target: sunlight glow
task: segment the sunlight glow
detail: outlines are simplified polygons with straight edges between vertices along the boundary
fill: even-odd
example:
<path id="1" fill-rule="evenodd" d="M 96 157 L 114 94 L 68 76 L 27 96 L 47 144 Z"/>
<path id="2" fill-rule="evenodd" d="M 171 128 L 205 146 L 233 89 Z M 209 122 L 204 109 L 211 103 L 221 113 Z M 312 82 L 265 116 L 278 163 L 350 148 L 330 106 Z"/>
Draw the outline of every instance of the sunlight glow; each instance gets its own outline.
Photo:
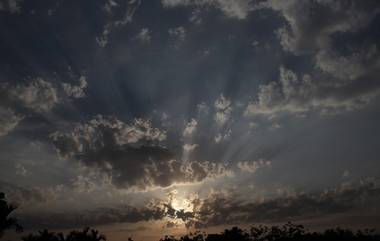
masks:
<path id="1" fill-rule="evenodd" d="M 185 196 L 187 195 L 183 194 L 181 194 L 176 190 L 172 190 L 168 195 L 169 201 L 172 207 L 177 210 L 183 210 L 187 212 L 193 212 L 193 205 L 190 199 Z"/>

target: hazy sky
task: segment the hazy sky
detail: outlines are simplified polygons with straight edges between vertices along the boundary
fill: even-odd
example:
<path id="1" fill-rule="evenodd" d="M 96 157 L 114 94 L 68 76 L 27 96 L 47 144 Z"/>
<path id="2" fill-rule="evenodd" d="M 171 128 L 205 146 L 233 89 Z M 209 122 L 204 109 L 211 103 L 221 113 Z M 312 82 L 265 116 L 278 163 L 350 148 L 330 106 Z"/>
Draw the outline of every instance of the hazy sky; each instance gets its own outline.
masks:
<path id="1" fill-rule="evenodd" d="M 380 2 L 375 0 L 63 0 L 0 0 L 0 190 L 20 206 L 17 215 L 27 230 L 46 228 L 60 230 L 92 226 L 98 228 L 112 240 L 123 240 L 131 234 L 138 240 L 154 239 L 168 233 L 181 233 L 200 228 L 210 230 L 231 225 L 247 226 L 254 223 L 279 223 L 293 220 L 315 227 L 339 225 L 351 227 L 380 227 L 380 82 L 379 78 L 380 68 Z"/>

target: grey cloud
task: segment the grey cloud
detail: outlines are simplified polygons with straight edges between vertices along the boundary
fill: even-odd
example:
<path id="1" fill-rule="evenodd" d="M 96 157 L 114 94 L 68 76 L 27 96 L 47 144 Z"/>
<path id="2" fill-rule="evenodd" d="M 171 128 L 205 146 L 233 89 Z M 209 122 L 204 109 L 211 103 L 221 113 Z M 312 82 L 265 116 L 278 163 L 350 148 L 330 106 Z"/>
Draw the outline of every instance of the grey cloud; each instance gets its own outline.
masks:
<path id="1" fill-rule="evenodd" d="M 164 207 L 152 205 L 148 205 L 143 207 L 134 207 L 126 205 L 125 206 L 105 208 L 107 207 L 78 211 L 72 211 L 48 213 L 32 213 L 34 212 L 20 214 L 19 217 L 23 224 L 27 228 L 36 228 L 40 227 L 51 228 L 76 228 L 80 226 L 91 226 L 118 223 L 135 223 L 143 221 L 162 220 L 166 215 Z"/>
<path id="2" fill-rule="evenodd" d="M 130 0 L 127 5 L 126 10 L 121 18 L 114 20 L 116 19 L 109 19 L 106 23 L 103 28 L 103 30 L 100 36 L 96 37 L 96 41 L 100 47 L 104 47 L 108 44 L 109 36 L 111 32 L 120 27 L 127 25 L 127 24 L 132 22 L 132 19 L 135 13 L 141 4 L 141 0 Z M 109 2 L 105 3 L 104 8 L 108 14 L 112 13 L 112 9 L 119 6 L 113 1 L 107 1 Z"/>
<path id="3" fill-rule="evenodd" d="M 191 119 L 186 125 L 185 129 L 183 131 L 183 137 L 191 137 L 193 135 L 197 128 L 198 123 L 195 119 Z"/>
<path id="4" fill-rule="evenodd" d="M 374 75 L 376 74 L 373 72 L 380 70 L 380 56 L 377 49 L 377 45 L 372 45 L 365 49 L 354 50 L 347 56 L 341 56 L 334 51 L 332 47 L 327 48 L 322 50 L 317 53 L 315 57 L 316 61 L 316 66 L 324 72 L 330 74 L 342 82 L 348 83 L 359 79 L 365 77 L 369 74 Z"/>
<path id="5" fill-rule="evenodd" d="M 9 82 L 2 83 L 0 86 L 0 96 L 2 103 L 0 107 L 0 136 L 4 136 L 13 130 L 25 116 L 31 113 L 45 113 L 52 110 L 55 106 L 71 99 L 80 98 L 85 97 L 85 89 L 87 86 L 86 76 L 81 76 L 78 81 L 78 84 L 63 83 L 60 85 L 54 82 L 49 82 L 42 78 L 38 77 L 31 79 L 29 79 L 17 84 L 13 84 Z"/>
<path id="6" fill-rule="evenodd" d="M 28 228 L 42 226 L 48 228 L 68 228 L 86 225 L 97 225 L 117 223 L 134 223 L 143 221 L 164 220 L 170 222 L 181 219 L 187 227 L 201 228 L 219 225 L 264 222 L 283 222 L 292 219 L 301 219 L 307 217 L 320 217 L 326 215 L 347 213 L 358 208 L 370 208 L 378 202 L 380 197 L 380 189 L 377 179 L 346 185 L 323 191 L 306 193 L 302 192 L 283 192 L 274 197 L 255 201 L 240 200 L 235 190 L 213 191 L 207 196 L 203 198 L 195 196 L 188 199 L 192 207 L 192 212 L 181 209 L 177 210 L 172 206 L 171 199 L 165 200 L 152 200 L 146 204 L 138 207 L 127 205 L 108 207 L 101 207 L 78 211 L 73 210 L 63 213 L 58 211 L 41 214 L 32 211 L 19 213 L 20 218 Z M 26 197 L 32 193 L 24 193 Z"/>
<path id="7" fill-rule="evenodd" d="M 106 12 L 111 14 L 112 13 L 112 9 L 118 6 L 117 2 L 116 2 L 112 0 L 108 0 L 104 5 L 104 9 Z"/>
<path id="8" fill-rule="evenodd" d="M 147 28 L 142 28 L 136 36 L 135 38 L 141 42 L 144 43 L 150 43 L 151 41 L 152 35 L 151 37 L 152 31 Z"/>
<path id="9" fill-rule="evenodd" d="M 48 228 L 74 228 L 80 226 L 90 225 L 90 226 L 111 224 L 118 223 L 132 223 L 171 219 L 173 221 L 167 221 L 170 226 L 170 223 L 175 223 L 175 219 L 179 219 L 186 221 L 194 217 L 193 213 L 182 210 L 177 210 L 173 208 L 169 200 L 160 200 L 154 199 L 143 205 L 137 207 L 129 205 L 119 205 L 111 207 L 101 207 L 84 210 L 74 210 L 62 212 L 58 211 L 52 212 L 46 212 L 41 215 L 41 211 L 37 213 L 32 211 L 19 213 L 19 218 L 23 221 L 23 225 L 27 228 L 43 227 Z"/>
<path id="10" fill-rule="evenodd" d="M 274 81 L 260 87 L 257 102 L 249 105 L 247 113 L 272 115 L 279 112 L 302 113 L 314 110 L 321 113 L 335 113 L 362 108 L 372 101 L 379 94 L 379 89 L 377 73 L 380 68 L 379 64 L 380 60 L 376 45 L 365 47 L 356 47 L 352 44 L 343 42 L 343 47 L 347 49 L 346 54 L 335 45 L 335 39 L 337 35 L 351 34 L 352 35 L 359 34 L 367 28 L 380 11 L 380 4 L 375 1 L 360 1 L 346 0 L 332 1 L 328 0 L 306 1 L 299 2 L 294 0 L 288 1 L 275 0 L 259 1 L 229 1 L 207 0 L 196 1 L 186 0 L 161 0 L 162 4 L 167 8 L 181 6 L 199 8 L 205 6 L 212 6 L 220 9 L 228 15 L 223 9 L 234 9 L 238 11 L 240 5 L 246 14 L 264 8 L 270 9 L 281 15 L 285 21 L 284 27 L 276 31 L 283 49 L 293 54 L 308 56 L 314 65 L 314 69 L 307 74 L 299 74 L 295 71 L 296 78 L 289 76 L 280 76 L 280 81 Z M 224 112 L 218 110 L 214 118 L 219 124 L 227 121 L 229 109 Z M 246 15 L 235 14 L 244 19 Z M 290 75 L 291 72 L 280 70 L 286 74 Z"/>
<path id="11" fill-rule="evenodd" d="M 41 113 L 49 111 L 53 108 L 58 104 L 68 99 L 73 98 L 81 98 L 85 96 L 84 90 L 87 86 L 86 76 L 80 76 L 78 85 L 68 84 L 70 83 L 64 83 L 60 86 L 57 86 L 53 83 L 43 79 L 39 77 L 31 79 L 26 82 L 15 85 L 11 85 L 10 83 L 6 83 L 1 86 L 1 91 L 6 103 L 19 105 L 23 107 L 32 111 Z"/>
<path id="12" fill-rule="evenodd" d="M 170 28 L 169 27 L 168 32 L 170 36 L 174 42 L 174 46 L 175 48 L 179 48 L 181 44 L 185 41 L 187 33 L 186 29 L 182 26 L 179 26 L 174 28 Z"/>
<path id="13" fill-rule="evenodd" d="M 233 109 L 231 103 L 232 102 L 228 99 L 222 94 L 221 94 L 216 101 L 215 100 L 214 106 L 216 110 L 215 114 L 214 119 L 218 125 L 222 126 L 227 123 L 231 116 L 231 114 Z"/>
<path id="14" fill-rule="evenodd" d="M 315 111 L 321 113 L 338 113 L 342 111 L 351 111 L 357 109 L 362 108 L 371 102 L 380 92 L 380 86 L 378 86 L 376 72 L 377 67 L 370 66 L 367 72 L 361 77 L 351 81 L 345 81 L 337 80 L 333 77 L 322 79 L 313 79 L 319 77 L 306 74 L 301 77 L 291 70 L 281 67 L 279 81 L 273 81 L 267 84 L 259 86 L 259 91 L 257 101 L 249 103 L 244 114 L 248 116 L 265 115 L 271 116 L 280 113 L 292 113 L 294 114 Z"/>
<path id="15" fill-rule="evenodd" d="M 214 138 L 214 140 L 216 144 L 229 140 L 231 136 L 231 132 L 232 132 L 230 129 L 228 130 L 224 133 L 218 133 Z"/>
<path id="16" fill-rule="evenodd" d="M 170 8 L 180 6 L 193 6 L 197 7 L 204 6 L 210 6 L 220 10 L 228 17 L 240 19 L 245 19 L 250 11 L 254 10 L 256 6 L 255 7 L 254 1 L 250 0 L 161 0 L 162 6 Z"/>
<path id="17" fill-rule="evenodd" d="M 21 13 L 21 8 L 20 4 L 22 3 L 22 0 L 2 0 L 4 1 L 0 1 L 0 11 L 5 11 L 10 13 L 13 14 Z"/>
<path id="18" fill-rule="evenodd" d="M 77 81 L 80 82 L 76 85 L 69 84 L 67 83 L 63 83 L 63 90 L 69 98 L 70 97 L 77 98 L 81 98 L 85 96 L 85 94 L 84 90 L 86 89 L 87 85 L 88 84 L 85 76 L 80 76 L 79 80 Z"/>
<path id="19" fill-rule="evenodd" d="M 10 109 L 5 108 L 1 106 L 0 107 L 0 136 L 4 136 L 6 135 L 14 129 L 23 118 L 22 116 L 18 115 L 13 111 Z"/>
<path id="20" fill-rule="evenodd" d="M 49 110 L 55 105 L 59 102 L 57 91 L 50 82 L 45 81 L 41 78 L 37 78 L 26 84 L 21 84 L 17 85 L 9 90 L 8 94 L 11 99 L 21 103 L 24 106 L 37 112 L 44 112 Z"/>
<path id="21" fill-rule="evenodd" d="M 239 162 L 237 163 L 237 167 L 243 172 L 255 173 L 259 168 L 268 167 L 272 166 L 270 161 L 260 160 L 258 161 L 245 161 Z"/>
<path id="22" fill-rule="evenodd" d="M 234 224 L 260 222 L 280 222 L 287 221 L 291 218 L 296 218 L 309 217 L 340 213 L 348 212 L 359 207 L 368 207 L 377 203 L 380 197 L 380 189 L 378 183 L 372 180 L 357 185 L 349 186 L 344 186 L 326 191 L 307 193 L 291 193 L 268 199 L 255 202 L 242 201 L 233 193 L 227 192 L 215 192 L 205 199 L 198 199 L 192 200 L 197 204 L 192 218 L 187 219 L 188 226 L 194 226 L 198 228 L 226 224 Z"/>
<path id="23" fill-rule="evenodd" d="M 249 105 L 246 114 L 267 114 L 271 115 L 280 112 L 300 113 L 314 110 L 324 113 L 334 113 L 363 107 L 372 101 L 380 93 L 377 74 L 380 68 L 380 57 L 375 44 L 365 48 L 354 47 L 349 45 L 345 46 L 351 50 L 346 54 L 339 53 L 333 43 L 333 36 L 337 33 L 355 33 L 359 30 L 366 28 L 380 11 L 380 5 L 374 1 L 301 1 L 287 1 L 269 0 L 261 5 L 280 12 L 288 24 L 277 32 L 284 49 L 297 55 L 310 54 L 315 62 L 315 72 L 299 76 L 292 71 L 280 67 L 280 79 L 260 86 L 257 102 Z"/>
<path id="24" fill-rule="evenodd" d="M 300 2 L 295 0 L 286 1 L 276 0 L 269 0 L 261 5 L 280 12 L 289 25 L 282 28 L 277 32 L 281 42 L 285 50 L 298 54 L 309 53 L 325 47 L 329 42 L 332 34 L 340 32 L 354 32 L 368 25 L 368 24 L 380 10 L 379 5 L 374 1 L 360 1 L 346 0 L 332 1 L 328 0 L 308 1 L 304 1 Z"/>
<path id="25" fill-rule="evenodd" d="M 185 144 L 184 143 L 183 148 L 185 152 L 190 152 L 194 150 L 198 145 L 196 144 Z"/>
<path id="26" fill-rule="evenodd" d="M 280 112 L 288 111 L 289 112 L 304 112 L 308 110 L 308 104 L 312 105 L 315 103 L 308 103 L 308 99 L 313 93 L 316 88 L 309 75 L 305 75 L 300 81 L 296 74 L 293 71 L 280 67 L 280 77 L 279 82 L 273 81 L 265 85 L 260 85 L 258 95 L 257 101 L 248 105 L 245 114 L 250 115 L 260 114 L 271 115 Z"/>
<path id="27" fill-rule="evenodd" d="M 0 179 L 0 190 L 5 193 L 6 193 L 7 197 L 10 201 L 14 202 L 19 205 L 23 206 L 27 204 L 35 203 L 45 203 L 56 199 L 61 187 L 59 186 L 54 187 L 50 188 L 28 187 L 23 187 L 18 185 L 5 182 Z"/>
<path id="28" fill-rule="evenodd" d="M 131 124 L 127 124 L 115 118 L 98 116 L 86 123 L 78 124 L 71 132 L 65 133 L 58 132 L 51 134 L 53 142 L 61 156 L 78 161 L 87 166 L 99 168 L 109 175 L 110 175 L 114 184 L 119 187 L 141 190 L 154 187 L 166 187 L 176 183 L 181 183 L 200 182 L 207 178 L 217 178 L 215 177 L 226 175 L 228 172 L 224 166 L 205 161 L 199 162 L 194 161 L 190 162 L 184 162 L 176 160 L 176 154 L 163 146 L 162 142 L 166 137 L 165 132 L 151 126 L 151 122 L 138 119 Z"/>

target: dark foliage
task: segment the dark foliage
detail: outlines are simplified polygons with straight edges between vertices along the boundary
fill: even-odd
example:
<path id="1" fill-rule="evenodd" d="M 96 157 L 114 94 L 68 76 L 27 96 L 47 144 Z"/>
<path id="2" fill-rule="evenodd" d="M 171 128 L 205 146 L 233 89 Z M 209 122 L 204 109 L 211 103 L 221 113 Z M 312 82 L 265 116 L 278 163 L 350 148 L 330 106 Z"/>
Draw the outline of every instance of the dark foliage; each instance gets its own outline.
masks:
<path id="1" fill-rule="evenodd" d="M 375 229 L 367 229 L 354 232 L 348 229 L 337 228 L 333 229 L 328 229 L 322 232 L 310 232 L 302 225 L 297 225 L 289 222 L 281 226 L 268 226 L 260 225 L 251 227 L 249 231 L 234 227 L 230 229 L 225 229 L 222 233 L 216 234 L 207 234 L 199 232 L 193 233 L 177 238 L 173 236 L 166 236 L 159 241 L 336 241 L 380 241 L 380 235 L 375 233 Z M 22 241 L 106 241 L 106 237 L 94 229 L 86 228 L 81 231 L 72 231 L 67 234 L 51 232 L 47 230 L 40 231 L 36 234 L 32 234 L 22 237 Z M 18 223 L 17 219 L 9 216 L 17 207 L 8 203 L 4 194 L 0 192 L 0 239 L 3 235 L 5 230 L 14 229 L 17 231 L 22 231 L 22 227 Z M 133 238 L 128 238 L 128 241 L 133 241 Z"/>
<path id="2" fill-rule="evenodd" d="M 0 239 L 4 234 L 5 230 L 14 229 L 16 230 L 14 231 L 20 232 L 22 231 L 22 227 L 21 227 L 18 222 L 16 218 L 10 217 L 11 213 L 17 208 L 16 206 L 8 203 L 5 197 L 5 194 L 0 192 Z"/>
<path id="3" fill-rule="evenodd" d="M 105 241 L 106 237 L 98 232 L 99 231 L 88 228 L 86 228 L 81 231 L 75 231 L 77 230 L 72 231 L 68 234 L 65 236 L 64 234 L 60 233 L 49 232 L 48 230 L 39 231 L 38 234 L 29 234 L 29 235 L 22 238 L 23 241 Z"/>
<path id="4" fill-rule="evenodd" d="M 339 228 L 329 229 L 323 232 L 308 232 L 303 225 L 297 225 L 289 222 L 281 226 L 272 226 L 270 227 L 261 225 L 252 227 L 249 232 L 236 227 L 224 230 L 224 232 L 217 234 L 207 234 L 186 235 L 177 239 L 172 236 L 167 236 L 159 241 L 380 241 L 380 235 L 375 234 L 375 229 L 353 232 L 351 230 Z"/>

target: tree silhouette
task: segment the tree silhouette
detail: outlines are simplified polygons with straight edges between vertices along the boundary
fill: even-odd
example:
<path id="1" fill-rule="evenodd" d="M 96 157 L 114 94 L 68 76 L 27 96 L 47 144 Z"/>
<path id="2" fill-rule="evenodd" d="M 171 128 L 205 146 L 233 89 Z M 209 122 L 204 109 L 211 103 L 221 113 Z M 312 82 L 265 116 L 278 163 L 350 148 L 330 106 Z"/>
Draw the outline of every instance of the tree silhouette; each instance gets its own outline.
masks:
<path id="1" fill-rule="evenodd" d="M 306 228 L 302 225 L 297 225 L 289 222 L 281 226 L 263 226 L 265 225 L 254 226 L 247 232 L 237 227 L 232 227 L 234 228 L 224 230 L 224 232 L 217 234 L 209 234 L 187 235 L 183 236 L 178 239 L 172 236 L 167 236 L 159 241 L 380 241 L 380 235 L 375 233 L 375 229 L 366 229 L 362 231 L 353 232 L 348 229 L 337 228 L 333 229 L 328 229 L 323 232 L 308 232 Z"/>
<path id="2" fill-rule="evenodd" d="M 65 241 L 106 241 L 106 237 L 98 232 L 97 230 L 91 229 L 91 231 L 89 227 L 86 228 L 82 230 L 84 231 L 71 231 L 66 237 Z"/>
<path id="3" fill-rule="evenodd" d="M 39 231 L 38 234 L 29 234 L 29 235 L 22 238 L 23 241 L 106 241 L 106 237 L 98 232 L 97 230 L 91 229 L 87 227 L 81 231 L 72 230 L 74 231 L 72 231 L 68 234 L 66 236 L 61 233 L 58 233 L 50 232 L 47 230 Z"/>
<path id="4" fill-rule="evenodd" d="M 250 239 L 249 234 L 245 232 L 241 229 L 237 227 L 234 227 L 230 229 L 225 229 L 223 233 L 219 234 L 209 234 L 206 238 L 205 240 L 208 241 L 249 241 Z"/>
<path id="5" fill-rule="evenodd" d="M 4 234 L 5 230 L 13 229 L 14 228 L 16 232 L 20 232 L 22 231 L 22 227 L 21 226 L 16 218 L 10 217 L 11 213 L 17 208 L 16 206 L 8 203 L 5 197 L 5 194 L 0 192 L 0 237 L 1 239 Z"/>
<path id="6" fill-rule="evenodd" d="M 29 234 L 29 235 L 22 238 L 23 241 L 64 241 L 65 239 L 65 238 L 62 233 L 58 233 L 50 232 L 46 229 L 42 231 L 38 231 L 38 234 Z"/>

